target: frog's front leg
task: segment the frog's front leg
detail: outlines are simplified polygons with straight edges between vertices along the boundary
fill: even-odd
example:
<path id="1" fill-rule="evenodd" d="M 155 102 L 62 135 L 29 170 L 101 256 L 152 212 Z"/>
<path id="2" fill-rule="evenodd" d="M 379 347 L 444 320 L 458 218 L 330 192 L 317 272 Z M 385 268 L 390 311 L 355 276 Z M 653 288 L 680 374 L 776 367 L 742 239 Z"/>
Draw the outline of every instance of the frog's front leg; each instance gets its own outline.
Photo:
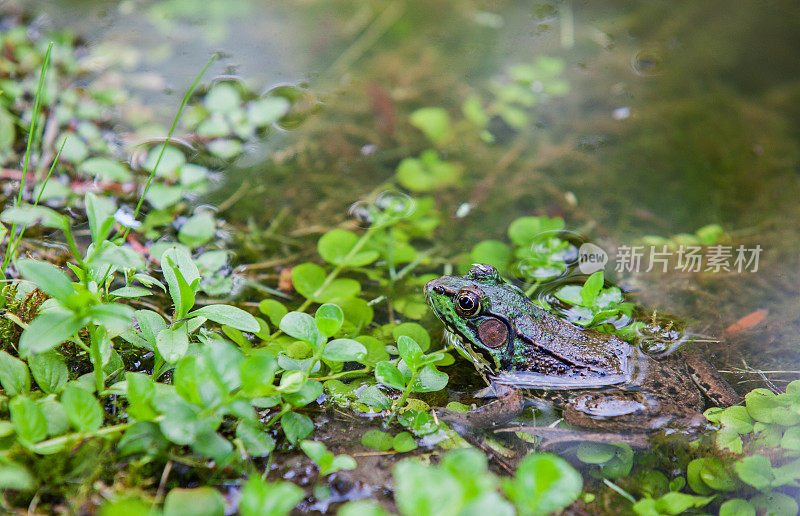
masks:
<path id="1" fill-rule="evenodd" d="M 490 402 L 467 413 L 460 413 L 444 409 L 440 413 L 441 419 L 452 425 L 466 427 L 466 429 L 483 429 L 505 424 L 521 415 L 525 407 L 522 391 L 511 387 L 494 385 L 478 393 L 478 397 L 498 397 L 495 401 Z M 492 389 L 488 393 L 487 389 Z"/>
<path id="2" fill-rule="evenodd" d="M 718 369 L 709 362 L 702 353 L 694 350 L 684 350 L 680 353 L 680 357 L 684 362 L 692 380 L 698 388 L 708 399 L 713 404 L 720 407 L 727 407 L 738 403 L 742 400 L 738 394 L 720 375 Z"/>

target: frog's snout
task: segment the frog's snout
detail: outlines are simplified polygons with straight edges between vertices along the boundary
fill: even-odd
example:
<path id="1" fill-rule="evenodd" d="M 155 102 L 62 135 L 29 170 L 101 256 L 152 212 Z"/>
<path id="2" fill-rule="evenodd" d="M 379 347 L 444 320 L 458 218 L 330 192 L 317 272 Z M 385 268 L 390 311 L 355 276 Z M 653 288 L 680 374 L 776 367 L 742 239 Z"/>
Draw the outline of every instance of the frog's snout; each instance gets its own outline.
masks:
<path id="1" fill-rule="evenodd" d="M 426 283 L 424 290 L 426 296 L 428 296 L 432 293 L 439 295 L 443 295 L 445 292 L 445 288 L 439 284 L 438 280 L 434 279 Z"/>

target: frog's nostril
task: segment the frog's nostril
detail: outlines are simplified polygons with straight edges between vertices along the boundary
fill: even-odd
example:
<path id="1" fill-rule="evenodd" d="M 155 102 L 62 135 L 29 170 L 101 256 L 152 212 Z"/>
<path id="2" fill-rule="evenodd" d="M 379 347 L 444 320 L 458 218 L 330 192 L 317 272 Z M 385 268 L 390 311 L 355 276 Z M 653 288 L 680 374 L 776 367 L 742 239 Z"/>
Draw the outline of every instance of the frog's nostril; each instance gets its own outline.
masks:
<path id="1" fill-rule="evenodd" d="M 433 292 L 439 295 L 443 295 L 445 293 L 445 289 L 443 287 L 439 286 L 436 286 L 432 288 Z"/>

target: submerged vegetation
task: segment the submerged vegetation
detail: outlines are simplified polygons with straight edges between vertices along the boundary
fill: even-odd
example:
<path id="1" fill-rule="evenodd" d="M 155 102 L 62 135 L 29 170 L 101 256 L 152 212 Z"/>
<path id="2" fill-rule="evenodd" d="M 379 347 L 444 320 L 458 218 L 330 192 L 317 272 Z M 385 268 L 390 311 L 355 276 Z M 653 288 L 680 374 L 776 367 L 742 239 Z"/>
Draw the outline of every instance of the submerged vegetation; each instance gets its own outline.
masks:
<path id="1" fill-rule="evenodd" d="M 542 306 L 581 326 L 615 334 L 656 355 L 685 344 L 723 351 L 718 341 L 690 332 L 680 320 L 653 311 L 633 290 L 652 288 L 606 269 L 584 274 L 579 267 L 580 248 L 589 241 L 619 245 L 556 179 L 528 189 L 529 177 L 506 175 L 512 166 L 555 172 L 577 157 L 564 127 L 543 129 L 569 101 L 577 80 L 565 57 L 543 55 L 511 64 L 437 104 L 422 94 L 371 89 L 380 133 L 367 137 L 356 127 L 368 117 L 346 100 L 328 99 L 306 83 L 267 88 L 228 74 L 209 80 L 206 69 L 223 56 L 215 55 L 187 90 L 170 127 L 119 77 L 128 75 L 123 58 L 113 59 L 67 32 L 32 33 L 17 14 L 0 17 L 0 162 L 3 180 L 2 240 L 4 255 L 0 326 L 0 506 L 7 512 L 130 514 L 286 514 L 293 510 L 358 515 L 550 514 L 571 506 L 577 514 L 631 512 L 644 516 L 693 512 L 796 514 L 800 482 L 800 382 L 780 372 L 757 387 L 745 386 L 741 405 L 705 411 L 708 431 L 693 437 L 657 435 L 648 449 L 635 450 L 625 443 L 546 443 L 522 433 L 463 437 L 438 418 L 437 410 L 469 411 L 481 378 L 446 344 L 422 294 L 423 284 L 442 273 L 465 272 L 473 262 L 492 264 Z M 668 248 L 752 242 L 752 235 L 704 219 L 693 234 L 640 235 L 644 244 Z M 194 12 L 181 2 L 161 2 L 147 12 L 163 31 Z M 252 174 L 230 193 L 223 179 L 267 147 L 266 176 Z M 300 176 L 300 170 L 378 168 L 380 175 L 338 174 L 334 200 L 324 199 L 332 174 Z M 482 227 L 470 213 L 520 203 L 529 206 L 520 217 L 511 210 Z M 404 15 L 385 7 L 363 31 L 369 35 Z M 561 422 L 540 409 L 529 409 L 517 423 L 530 426 Z M 691 288 L 725 289 L 712 275 L 698 273 Z M 482 30 L 499 22 L 493 13 L 478 11 L 474 16 Z M 207 36 L 217 41 L 226 30 L 222 11 Z M 725 331 L 733 340 L 757 323 L 746 322 Z M 256 210 L 265 199 L 292 198 L 292 203 Z M 752 357 L 747 361 L 765 370 L 775 364 Z M 343 134 L 326 134 L 338 116 Z M 330 212 L 350 204 L 347 220 Z M 540 5 L 545 20 L 558 9 Z"/>

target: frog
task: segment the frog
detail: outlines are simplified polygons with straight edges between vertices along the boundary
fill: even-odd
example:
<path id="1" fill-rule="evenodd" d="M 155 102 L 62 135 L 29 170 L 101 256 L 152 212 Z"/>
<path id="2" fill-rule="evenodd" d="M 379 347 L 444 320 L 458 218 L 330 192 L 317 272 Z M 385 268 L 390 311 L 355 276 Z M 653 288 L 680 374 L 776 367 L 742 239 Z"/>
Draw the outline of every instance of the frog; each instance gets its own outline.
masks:
<path id="1" fill-rule="evenodd" d="M 432 310 L 445 327 L 447 339 L 459 353 L 472 362 L 497 400 L 467 414 L 467 420 L 474 426 L 486 427 L 505 423 L 519 416 L 526 406 L 522 392 L 535 394 L 534 400 L 552 405 L 571 427 L 587 430 L 645 434 L 662 429 L 696 428 L 706 423 L 701 411 L 708 405 L 727 406 L 740 402 L 739 396 L 701 352 L 684 350 L 663 356 L 648 355 L 637 346 L 612 334 L 582 327 L 557 316 L 536 303 L 515 285 L 501 276 L 495 267 L 487 264 L 473 264 L 465 276 L 443 276 L 430 281 L 424 286 L 425 297 Z"/>

